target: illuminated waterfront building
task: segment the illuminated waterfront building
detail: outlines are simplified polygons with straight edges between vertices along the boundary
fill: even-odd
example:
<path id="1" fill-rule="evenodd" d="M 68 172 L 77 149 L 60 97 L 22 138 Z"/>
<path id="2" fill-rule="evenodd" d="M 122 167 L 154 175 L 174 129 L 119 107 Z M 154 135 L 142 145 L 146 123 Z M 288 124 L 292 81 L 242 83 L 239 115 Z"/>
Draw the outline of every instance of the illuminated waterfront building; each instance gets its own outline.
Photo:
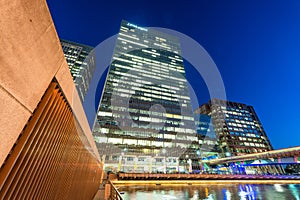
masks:
<path id="1" fill-rule="evenodd" d="M 211 116 L 213 123 L 214 129 L 218 137 L 222 157 L 229 156 L 241 155 L 253 153 L 262 152 L 268 151 L 273 149 L 271 144 L 255 111 L 253 107 L 245 104 L 222 100 L 216 99 L 211 99 L 208 104 L 204 104 L 196 110 L 197 113 L 206 114 Z"/>
<path id="2" fill-rule="evenodd" d="M 86 94 L 89 87 L 89 84 L 92 78 L 92 76 L 96 66 L 95 61 L 95 55 L 93 49 L 93 47 L 61 39 L 60 41 L 61 41 L 62 48 L 72 76 L 80 97 L 81 101 L 83 102 Z"/>
<path id="3" fill-rule="evenodd" d="M 197 149 L 198 145 L 197 138 L 195 134 L 195 127 L 183 61 L 181 54 L 180 44 L 178 38 L 158 31 L 137 26 L 126 21 L 122 21 L 115 48 L 112 60 L 101 99 L 97 118 L 93 130 L 94 138 L 102 155 L 107 155 L 103 158 L 106 168 L 111 168 L 123 171 L 133 171 L 137 172 L 152 171 L 161 171 L 161 172 L 182 170 L 190 168 L 187 163 L 191 163 L 189 156 L 185 154 L 187 149 Z M 182 167 L 179 160 L 184 160 Z"/>

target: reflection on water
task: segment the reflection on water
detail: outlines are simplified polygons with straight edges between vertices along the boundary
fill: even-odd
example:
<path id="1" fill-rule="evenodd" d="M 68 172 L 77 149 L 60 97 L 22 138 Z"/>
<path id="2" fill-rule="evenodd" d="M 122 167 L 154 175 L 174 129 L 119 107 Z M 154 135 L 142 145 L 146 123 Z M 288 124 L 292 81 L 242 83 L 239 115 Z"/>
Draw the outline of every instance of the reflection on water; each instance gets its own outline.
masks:
<path id="1" fill-rule="evenodd" d="M 218 199 L 227 200 L 257 200 L 255 199 L 264 200 L 300 200 L 300 185 L 291 184 L 287 185 L 275 184 L 274 185 L 270 184 L 219 184 L 214 185 L 210 184 L 206 185 L 188 186 L 189 185 L 173 186 L 125 186 L 119 187 L 119 191 L 125 193 L 122 195 L 125 200 L 192 200 L 220 200 Z"/>

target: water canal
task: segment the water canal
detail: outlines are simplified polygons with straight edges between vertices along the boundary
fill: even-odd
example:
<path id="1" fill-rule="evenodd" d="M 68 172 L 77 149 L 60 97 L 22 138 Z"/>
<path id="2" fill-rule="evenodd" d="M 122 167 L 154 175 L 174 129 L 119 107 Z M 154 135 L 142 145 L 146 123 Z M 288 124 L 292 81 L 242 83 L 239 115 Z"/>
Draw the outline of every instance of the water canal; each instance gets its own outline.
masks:
<path id="1" fill-rule="evenodd" d="M 211 184 L 204 185 L 188 185 L 166 186 L 155 185 L 141 186 L 119 186 L 118 189 L 122 194 L 123 200 L 194 200 L 198 199 L 203 200 L 267 200 L 300 200 L 300 184 L 215 184 L 217 185 Z"/>

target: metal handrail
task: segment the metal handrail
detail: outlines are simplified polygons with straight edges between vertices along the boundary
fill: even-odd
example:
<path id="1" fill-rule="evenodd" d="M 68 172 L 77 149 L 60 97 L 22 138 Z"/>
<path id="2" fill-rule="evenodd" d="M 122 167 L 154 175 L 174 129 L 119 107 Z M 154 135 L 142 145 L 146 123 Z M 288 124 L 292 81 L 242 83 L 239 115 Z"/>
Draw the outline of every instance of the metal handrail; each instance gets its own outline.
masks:
<path id="1" fill-rule="evenodd" d="M 110 194 L 110 198 L 108 199 L 113 200 L 123 200 L 123 199 L 120 193 L 110 180 L 108 180 L 108 182 L 111 186 Z"/>
<path id="2" fill-rule="evenodd" d="M 210 179 L 214 180 L 221 179 L 230 179 L 228 180 L 237 179 L 271 179 L 275 180 L 286 179 L 296 179 L 300 180 L 300 176 L 284 175 L 267 175 L 261 174 L 255 175 L 235 174 L 154 174 L 148 173 L 150 174 L 134 173 L 119 173 L 119 180 L 146 180 L 150 179 L 163 180 L 181 180 L 197 180 Z"/>

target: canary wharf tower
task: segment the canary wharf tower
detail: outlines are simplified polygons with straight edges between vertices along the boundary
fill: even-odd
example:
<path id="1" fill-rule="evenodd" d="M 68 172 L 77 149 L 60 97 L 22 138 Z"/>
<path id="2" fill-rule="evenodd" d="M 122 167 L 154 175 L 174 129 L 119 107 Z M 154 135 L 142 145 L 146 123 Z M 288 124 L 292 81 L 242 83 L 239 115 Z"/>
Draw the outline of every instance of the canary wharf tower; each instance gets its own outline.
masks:
<path id="1" fill-rule="evenodd" d="M 179 41 L 177 37 L 160 32 L 153 29 L 140 27 L 126 21 L 122 21 L 111 63 L 106 80 L 99 107 L 97 119 L 94 126 L 93 132 L 96 143 L 105 163 L 105 167 L 112 170 L 142 172 L 160 172 L 181 171 L 188 168 L 191 156 L 187 154 L 188 149 L 196 149 L 198 142 L 195 132 L 194 121 L 188 88 Z M 185 162 L 181 165 L 182 158 Z"/>

